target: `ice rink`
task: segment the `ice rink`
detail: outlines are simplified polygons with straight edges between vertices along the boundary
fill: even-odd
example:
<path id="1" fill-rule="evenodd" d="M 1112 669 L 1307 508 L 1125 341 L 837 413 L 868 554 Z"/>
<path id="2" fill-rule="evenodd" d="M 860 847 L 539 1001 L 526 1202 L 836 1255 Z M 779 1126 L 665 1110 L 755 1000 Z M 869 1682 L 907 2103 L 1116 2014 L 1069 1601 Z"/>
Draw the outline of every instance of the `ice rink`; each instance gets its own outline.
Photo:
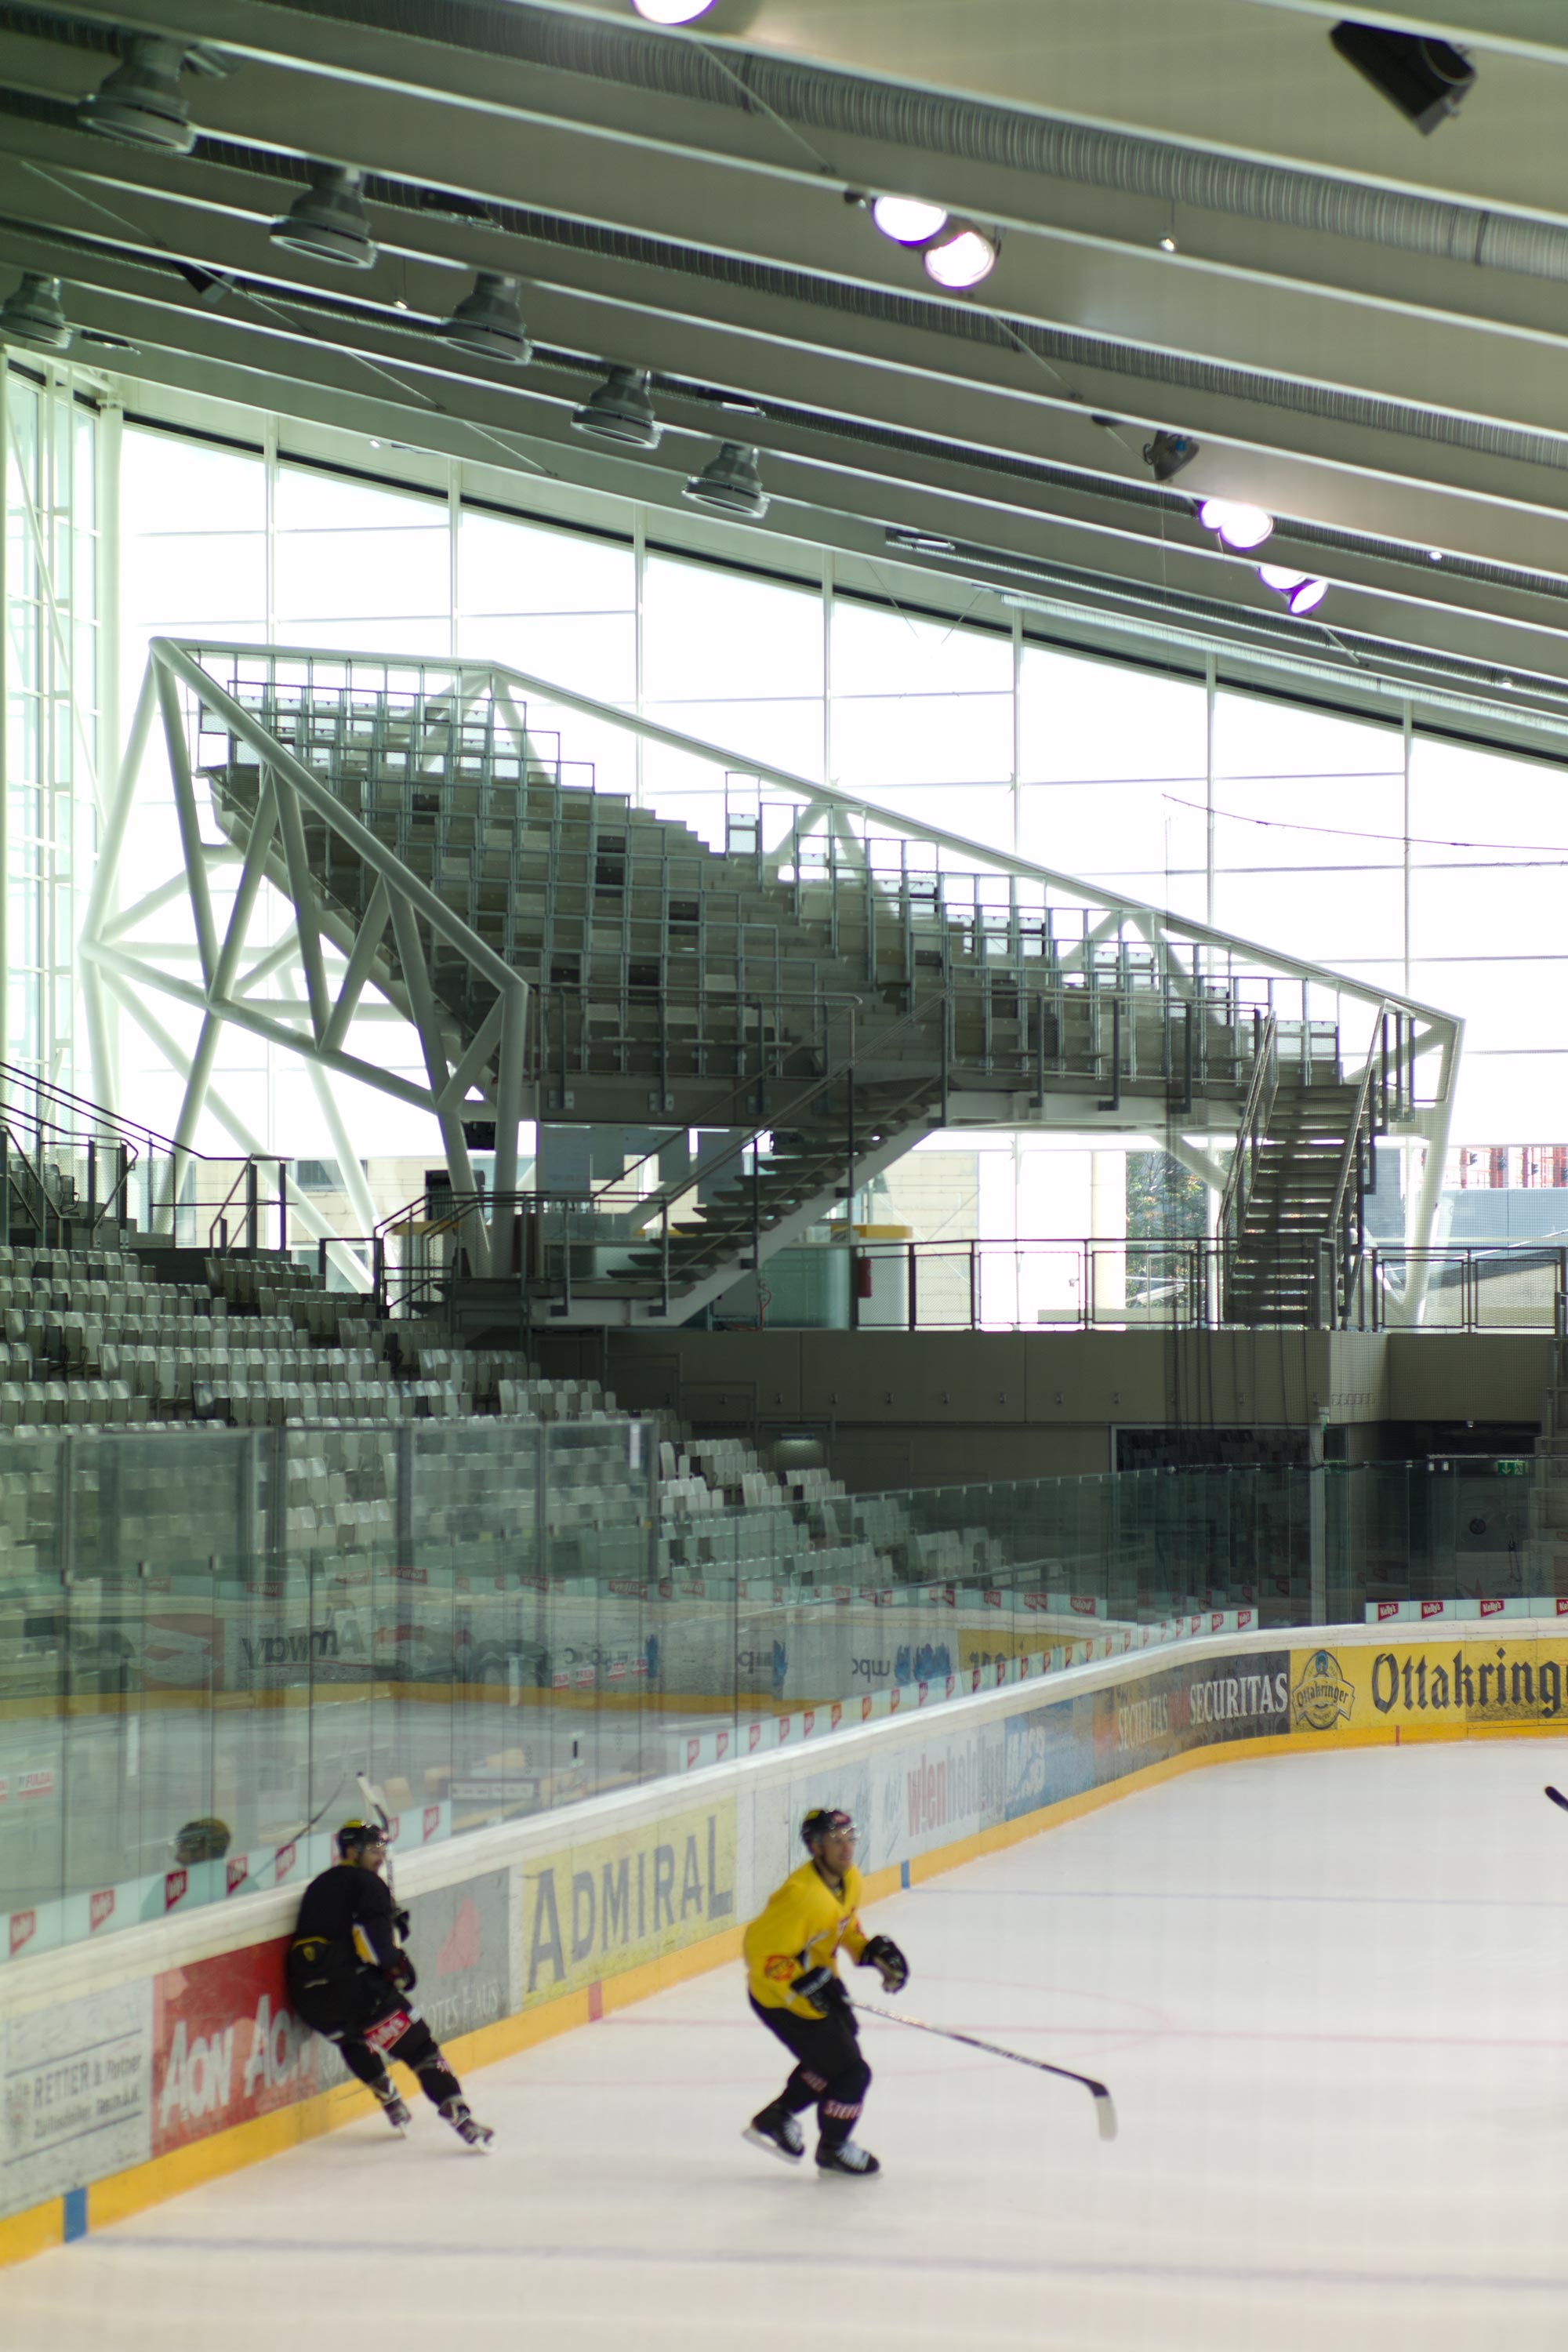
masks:
<path id="1" fill-rule="evenodd" d="M 466 2153 L 426 2107 L 401 2145 L 376 2116 L 10 2272 L 0 2282 L 0 2338 L 10 2352 L 267 2352 L 283 2344 L 353 2343 L 372 2352 L 517 2345 L 739 2352 L 829 2342 L 872 2352 L 924 2345 L 1220 2352 L 1357 2347 L 1443 2352 L 1495 2334 L 1517 2352 L 1568 2343 L 1568 1819 L 1542 1800 L 1543 1781 L 1568 1782 L 1568 1741 L 1510 1740 L 1222 1764 L 1131 1797 L 874 1906 L 912 1960 L 907 2009 L 1108 2078 L 1120 2107 L 1121 2138 L 1102 2145 L 1082 2091 L 892 2026 L 866 2027 L 876 2078 L 859 2137 L 885 2163 L 879 2181 L 856 2184 L 793 2172 L 742 2143 L 740 2129 L 785 2071 L 728 1968 L 472 2077 L 472 2100 L 499 2135 L 489 2159 Z"/>

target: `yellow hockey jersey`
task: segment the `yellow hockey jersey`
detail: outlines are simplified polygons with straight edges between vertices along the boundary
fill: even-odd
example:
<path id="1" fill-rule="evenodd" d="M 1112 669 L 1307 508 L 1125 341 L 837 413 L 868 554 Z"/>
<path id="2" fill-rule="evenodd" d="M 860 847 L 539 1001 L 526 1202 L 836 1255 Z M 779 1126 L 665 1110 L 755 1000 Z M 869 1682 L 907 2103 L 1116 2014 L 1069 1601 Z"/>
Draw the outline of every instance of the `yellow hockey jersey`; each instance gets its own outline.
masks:
<path id="1" fill-rule="evenodd" d="M 835 1894 L 813 1862 L 808 1860 L 779 1886 L 744 1933 L 743 1947 L 750 1992 L 762 2006 L 785 2008 L 805 2018 L 820 2014 L 812 2004 L 795 1996 L 790 1989 L 798 1976 L 823 1964 L 837 1969 L 837 1954 L 841 1947 L 858 1961 L 868 1940 L 857 1916 L 861 1884 L 860 1874 L 853 1866 L 846 1871 L 840 1894 Z"/>

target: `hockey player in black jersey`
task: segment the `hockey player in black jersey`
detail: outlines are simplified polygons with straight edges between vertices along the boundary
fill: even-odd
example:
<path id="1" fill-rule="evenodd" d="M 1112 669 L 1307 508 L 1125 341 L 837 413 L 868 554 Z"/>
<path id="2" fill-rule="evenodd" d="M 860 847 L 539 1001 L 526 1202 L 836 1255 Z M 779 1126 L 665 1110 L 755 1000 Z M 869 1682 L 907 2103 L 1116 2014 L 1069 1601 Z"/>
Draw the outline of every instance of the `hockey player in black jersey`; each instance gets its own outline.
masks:
<path id="1" fill-rule="evenodd" d="M 336 1832 L 340 1861 L 312 1880 L 304 1892 L 286 1971 L 290 2001 L 301 2021 L 336 2044 L 351 2071 L 372 2090 L 393 2127 L 403 2133 L 411 2116 L 386 2067 L 387 2058 L 402 2062 L 416 2074 L 426 2095 L 467 2145 L 482 2150 L 494 2137 L 490 2128 L 477 2122 L 424 2018 L 409 1999 L 416 1982 L 414 1964 L 399 1940 L 407 1928 L 407 1914 L 395 1909 L 392 1893 L 380 1875 L 385 1858 L 385 1834 L 379 1825 L 353 1820 Z"/>

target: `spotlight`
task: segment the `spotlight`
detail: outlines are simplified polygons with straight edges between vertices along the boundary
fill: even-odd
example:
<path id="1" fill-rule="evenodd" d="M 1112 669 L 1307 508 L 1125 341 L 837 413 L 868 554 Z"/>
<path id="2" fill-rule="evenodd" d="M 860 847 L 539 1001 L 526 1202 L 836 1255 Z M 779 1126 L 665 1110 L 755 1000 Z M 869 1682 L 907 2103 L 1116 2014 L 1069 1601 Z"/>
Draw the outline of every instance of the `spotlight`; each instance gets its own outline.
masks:
<path id="1" fill-rule="evenodd" d="M 1329 35 L 1334 48 L 1425 135 L 1455 111 L 1478 78 L 1465 53 L 1443 39 L 1425 35 L 1394 31 L 1348 20 L 1336 25 Z"/>
<path id="2" fill-rule="evenodd" d="M 278 247 L 336 266 L 358 268 L 371 268 L 378 257 L 361 194 L 363 174 L 356 169 L 313 163 L 309 165 L 310 188 L 296 199 L 287 215 L 269 225 L 269 238 Z"/>
<path id="3" fill-rule="evenodd" d="M 634 11 L 648 21 L 660 26 L 677 26 L 691 22 L 707 13 L 714 4 L 714 0 L 633 0 Z"/>
<path id="4" fill-rule="evenodd" d="M 73 335 L 61 304 L 61 281 L 57 278 L 25 272 L 18 285 L 0 309 L 0 341 L 18 344 L 36 351 L 61 353 L 68 348 Z"/>
<path id="5" fill-rule="evenodd" d="M 1142 449 L 1143 459 L 1151 467 L 1156 483 L 1164 483 L 1172 479 L 1199 454 L 1200 444 L 1191 436 L 1161 429 Z"/>
<path id="6" fill-rule="evenodd" d="M 1201 503 L 1197 518 L 1204 528 L 1215 531 L 1227 546 L 1246 551 L 1265 542 L 1274 528 L 1273 519 L 1262 509 L 1244 502 L 1211 498 Z"/>
<path id="7" fill-rule="evenodd" d="M 1300 616 L 1314 609 L 1327 593 L 1327 582 L 1285 567 L 1265 564 L 1258 567 L 1258 576 L 1261 583 L 1282 597 L 1293 615 Z"/>
<path id="8" fill-rule="evenodd" d="M 760 520 L 767 510 L 769 499 L 761 484 L 755 448 L 727 440 L 702 472 L 688 479 L 682 494 L 693 502 L 725 514 Z"/>
<path id="9" fill-rule="evenodd" d="M 127 143 L 173 153 L 188 153 L 196 137 L 178 85 L 185 68 L 215 78 L 227 73 L 235 61 L 219 50 L 204 44 L 189 45 L 153 35 L 121 35 L 122 61 L 108 76 L 99 89 L 78 103 L 75 118 L 83 129 Z"/>
<path id="10" fill-rule="evenodd" d="M 627 366 L 612 366 L 605 380 L 571 416 L 574 429 L 599 439 L 621 445 L 649 448 L 658 446 L 662 429 L 648 397 L 649 371 Z"/>
<path id="11" fill-rule="evenodd" d="M 952 221 L 942 235 L 923 248 L 923 266 L 928 275 L 939 285 L 951 289 L 964 290 L 983 281 L 995 266 L 998 253 L 998 239 L 968 224 Z"/>
<path id="12" fill-rule="evenodd" d="M 514 365 L 525 364 L 531 356 L 531 347 L 519 305 L 519 280 L 513 277 L 479 271 L 473 289 L 436 331 L 455 347 L 475 356 Z"/>
<path id="13" fill-rule="evenodd" d="M 1175 254 L 1179 248 L 1174 236 L 1167 233 L 1160 237 L 1158 241 L 1159 249 L 1168 254 Z"/>
<path id="14" fill-rule="evenodd" d="M 947 226 L 949 215 L 944 207 L 920 200 L 884 196 L 874 199 L 869 206 L 873 223 L 882 234 L 900 245 L 920 247 L 937 236 Z"/>

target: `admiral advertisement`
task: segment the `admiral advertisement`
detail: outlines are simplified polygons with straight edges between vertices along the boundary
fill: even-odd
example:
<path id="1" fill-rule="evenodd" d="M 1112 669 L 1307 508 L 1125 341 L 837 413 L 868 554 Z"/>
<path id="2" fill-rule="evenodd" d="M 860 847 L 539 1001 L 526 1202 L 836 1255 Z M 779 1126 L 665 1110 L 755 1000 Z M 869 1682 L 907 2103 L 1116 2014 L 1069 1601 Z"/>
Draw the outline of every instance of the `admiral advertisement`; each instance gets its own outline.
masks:
<path id="1" fill-rule="evenodd" d="M 1408 1736 L 1472 1727 L 1564 1725 L 1568 1702 L 1568 1642 L 1448 1640 L 1373 1648 L 1367 1644 L 1294 1652 L 1290 1663 L 1290 1727 L 1295 1734 L 1324 1736 L 1386 1735 L 1390 1726 Z"/>
<path id="2" fill-rule="evenodd" d="M 736 1925 L 734 1802 L 731 1800 L 641 1825 L 616 1834 L 567 1847 L 523 1868 L 521 2007 L 532 2006 L 677 1950 Z"/>

